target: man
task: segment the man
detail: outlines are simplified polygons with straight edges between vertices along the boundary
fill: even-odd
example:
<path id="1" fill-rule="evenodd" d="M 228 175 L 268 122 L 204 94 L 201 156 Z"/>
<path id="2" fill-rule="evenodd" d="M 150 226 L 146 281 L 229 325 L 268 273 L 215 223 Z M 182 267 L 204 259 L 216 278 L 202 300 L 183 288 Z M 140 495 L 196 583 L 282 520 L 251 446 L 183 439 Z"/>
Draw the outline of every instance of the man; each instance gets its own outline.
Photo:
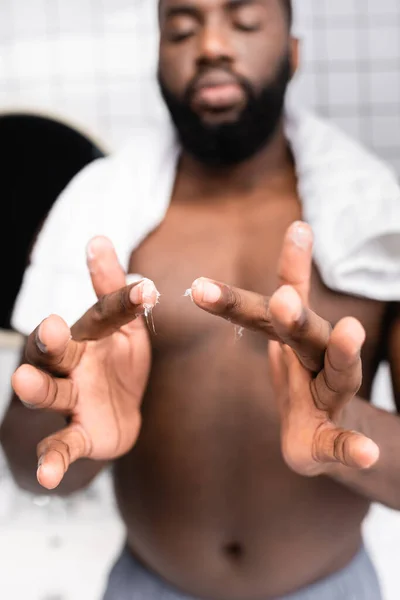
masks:
<path id="1" fill-rule="evenodd" d="M 87 485 L 105 465 L 113 461 L 116 497 L 127 532 L 127 547 L 110 575 L 105 600 L 202 598 L 215 600 L 326 599 L 380 599 L 379 583 L 362 544 L 361 526 L 372 500 L 400 509 L 400 419 L 367 404 L 377 367 L 384 358 L 390 360 L 396 394 L 400 384 L 397 356 L 400 340 L 396 305 L 330 291 L 311 264 L 312 239 L 309 227 L 303 223 L 294 165 L 283 131 L 283 104 L 286 88 L 297 63 L 297 44 L 290 36 L 290 3 L 283 0 L 160 0 L 160 86 L 177 131 L 182 148 L 168 212 L 159 226 L 132 251 L 127 271 L 151 277 L 126 286 L 126 275 L 108 238 L 97 237 L 88 245 L 88 266 L 98 301 L 71 328 L 56 314 L 42 321 L 26 341 L 25 362 L 12 377 L 15 394 L 1 429 L 1 440 L 16 480 L 24 487 L 36 491 L 36 444 L 38 460 L 37 479 L 42 486 L 66 495 Z M 57 271 L 50 269 L 24 290 L 21 314 L 35 313 L 34 286 L 50 286 Z M 69 283 L 61 289 L 70 304 L 81 291 Z M 162 293 L 153 328 L 144 326 L 158 300 L 158 289 Z M 233 325 L 247 328 L 242 338 L 234 339 Z M 39 241 L 55 228 L 52 215 Z M 182 295 L 189 285 L 193 303 Z M 64 283 L 75 281 L 65 268 Z M 309 300 L 320 316 L 306 307 Z M 364 376 L 361 387 L 361 346 Z"/>

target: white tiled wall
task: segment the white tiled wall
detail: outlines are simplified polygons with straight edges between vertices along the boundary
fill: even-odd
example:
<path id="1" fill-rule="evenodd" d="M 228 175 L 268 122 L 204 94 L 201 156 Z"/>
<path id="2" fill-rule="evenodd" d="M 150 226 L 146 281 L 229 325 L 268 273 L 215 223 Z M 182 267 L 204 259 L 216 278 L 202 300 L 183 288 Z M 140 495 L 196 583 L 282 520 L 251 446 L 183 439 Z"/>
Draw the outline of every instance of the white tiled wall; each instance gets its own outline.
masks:
<path id="1" fill-rule="evenodd" d="M 156 62 L 156 37 L 155 0 L 0 0 L 0 110 L 25 108 L 52 113 L 91 133 L 111 150 L 123 142 L 138 121 L 162 118 L 163 112 L 153 78 Z M 299 102 L 312 106 L 363 141 L 400 170 L 400 0 L 297 0 L 297 29 L 302 40 L 304 62 L 296 82 Z M 11 600 L 98 600 L 109 564 L 122 541 L 123 530 L 116 512 L 107 473 L 86 492 L 67 502 L 34 499 L 16 492 L 0 457 L 0 598 Z M 399 600 L 397 557 L 400 544 L 400 516 L 380 507 L 374 507 L 365 527 L 367 541 L 379 568 L 387 600 Z M 17 356 L 16 349 L 4 348 L 0 354 L 0 412 L 8 391 L 8 379 Z M 376 397 L 385 407 L 391 401 L 387 378 L 379 379 Z"/>
<path id="2" fill-rule="evenodd" d="M 0 109 L 26 107 L 49 111 L 68 119 L 99 137 L 107 147 L 114 148 L 126 139 L 132 126 L 139 121 L 159 119 L 164 113 L 153 77 L 157 57 L 156 0 L 3 0 L 0 4 Z M 296 83 L 299 102 L 312 106 L 366 143 L 394 165 L 400 174 L 400 153 L 397 145 L 400 132 L 400 4 L 397 0 L 295 0 L 297 12 L 296 28 L 302 40 L 303 64 Z"/>
<path id="3" fill-rule="evenodd" d="M 298 25 L 303 42 L 304 66 L 298 80 L 298 91 L 302 100 L 322 114 L 332 119 L 349 132 L 354 135 L 387 160 L 400 172 L 400 153 L 399 148 L 400 126 L 400 3 L 396 0 L 298 0 Z"/>

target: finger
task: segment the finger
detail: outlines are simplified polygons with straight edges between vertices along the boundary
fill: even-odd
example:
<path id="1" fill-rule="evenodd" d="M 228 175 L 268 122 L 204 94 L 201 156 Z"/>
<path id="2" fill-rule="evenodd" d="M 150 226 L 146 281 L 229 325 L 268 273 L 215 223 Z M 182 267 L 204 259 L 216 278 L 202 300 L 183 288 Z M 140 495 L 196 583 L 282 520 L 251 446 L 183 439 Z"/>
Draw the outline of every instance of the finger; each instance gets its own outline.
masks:
<path id="1" fill-rule="evenodd" d="M 124 270 L 120 264 L 112 242 L 107 237 L 99 236 L 92 239 L 87 246 L 87 264 L 89 269 L 93 287 L 98 298 L 104 295 L 109 294 L 124 287 L 125 285 L 125 274 Z"/>
<path id="2" fill-rule="evenodd" d="M 348 467 L 359 469 L 369 469 L 379 460 L 379 446 L 369 438 L 357 432 L 331 427 L 319 428 L 314 439 L 313 450 L 314 459 L 318 462 L 325 463 L 340 463 Z"/>
<path id="3" fill-rule="evenodd" d="M 304 304 L 308 306 L 309 297 L 310 283 L 312 268 L 313 234 L 310 226 L 306 223 L 297 221 L 290 226 L 285 236 L 278 266 L 278 274 L 280 285 L 291 285 L 296 290 Z"/>
<path id="4" fill-rule="evenodd" d="M 272 340 L 283 342 L 294 349 L 305 367 L 317 373 L 324 365 L 324 356 L 331 330 L 330 324 L 302 304 L 300 297 L 294 289 L 288 286 L 282 287 L 270 298 L 205 278 L 199 278 L 193 284 L 191 290 L 193 299 L 197 306 L 210 313 L 228 320 L 244 328 L 264 333 Z"/>
<path id="5" fill-rule="evenodd" d="M 278 340 L 270 320 L 269 309 L 269 298 L 256 293 L 244 290 L 219 282 L 202 277 L 198 279 L 192 284 L 191 293 L 192 298 L 198 307 L 214 315 L 219 316 L 235 324 L 250 330 L 259 331 L 267 334 L 270 339 Z"/>
<path id="6" fill-rule="evenodd" d="M 159 294 L 153 282 L 147 278 L 137 283 L 123 288 L 99 298 L 99 301 L 84 314 L 71 329 L 74 340 L 97 340 L 108 336 L 117 331 L 123 326 L 131 322 L 146 312 L 146 310 L 152 310 L 158 301 Z"/>
<path id="7" fill-rule="evenodd" d="M 61 375 L 68 375 L 72 369 L 76 367 L 80 360 L 84 348 L 75 341 L 71 339 L 71 330 L 62 318 L 56 315 L 52 315 L 43 321 L 33 332 L 28 338 L 25 350 L 25 357 L 28 363 L 56 374 Z"/>
<path id="8" fill-rule="evenodd" d="M 50 409 L 58 412 L 69 413 L 74 410 L 77 402 L 77 393 L 70 379 L 53 377 L 46 373 L 30 365 L 25 364 L 18 368 L 12 377 L 12 386 L 16 394 L 25 406 L 32 409 Z"/>
<path id="9" fill-rule="evenodd" d="M 271 379 L 272 385 L 275 391 L 282 389 L 282 387 L 286 386 L 288 382 L 286 365 L 285 363 L 281 346 L 278 342 L 274 341 L 270 341 L 268 345 L 268 352 L 269 366 L 271 375 Z"/>
<path id="10" fill-rule="evenodd" d="M 286 405 L 288 413 L 295 414 L 304 413 L 304 401 L 306 398 L 313 380 L 313 376 L 309 369 L 304 368 L 299 358 L 293 349 L 286 345 L 282 345 L 282 354 L 285 366 L 286 366 L 286 381 L 288 385 L 288 391 Z"/>
<path id="11" fill-rule="evenodd" d="M 270 341 L 268 347 L 269 370 L 270 374 L 271 382 L 275 397 L 282 415 L 287 414 L 290 401 L 289 392 L 289 374 L 281 344 L 275 341 Z"/>
<path id="12" fill-rule="evenodd" d="M 71 464 L 81 458 L 89 457 L 92 449 L 83 429 L 79 426 L 74 424 L 48 437 L 39 444 L 37 449 L 38 459 L 37 479 L 42 486 L 50 490 L 55 489 L 60 483 Z"/>
<path id="13" fill-rule="evenodd" d="M 272 296 L 269 303 L 270 322 L 277 336 L 295 351 L 301 362 L 306 368 L 313 372 L 319 372 L 324 366 L 325 353 L 330 337 L 332 329 L 330 323 L 305 306 L 298 292 L 291 286 L 282 286 Z"/>
<path id="14" fill-rule="evenodd" d="M 329 411 L 332 416 L 339 411 L 357 394 L 362 382 L 362 370 L 361 351 L 365 338 L 365 331 L 361 324 L 354 318 L 343 318 L 335 327 L 330 338 L 326 352 L 324 369 L 318 375 L 312 385 L 314 400 L 318 408 Z"/>

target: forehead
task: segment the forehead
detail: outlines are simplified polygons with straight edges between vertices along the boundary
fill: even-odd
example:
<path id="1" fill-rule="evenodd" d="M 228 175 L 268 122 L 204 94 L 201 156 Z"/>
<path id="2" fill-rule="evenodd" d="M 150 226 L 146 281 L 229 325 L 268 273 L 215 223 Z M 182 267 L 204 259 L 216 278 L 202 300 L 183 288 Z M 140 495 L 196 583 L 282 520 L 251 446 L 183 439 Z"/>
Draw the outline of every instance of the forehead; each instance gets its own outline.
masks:
<path id="1" fill-rule="evenodd" d="M 183 9 L 189 9 L 201 12 L 205 12 L 220 9 L 228 9 L 246 5 L 257 5 L 265 7 L 275 7 L 279 4 L 280 0 L 160 0 L 160 14 L 165 15 L 172 11 Z"/>

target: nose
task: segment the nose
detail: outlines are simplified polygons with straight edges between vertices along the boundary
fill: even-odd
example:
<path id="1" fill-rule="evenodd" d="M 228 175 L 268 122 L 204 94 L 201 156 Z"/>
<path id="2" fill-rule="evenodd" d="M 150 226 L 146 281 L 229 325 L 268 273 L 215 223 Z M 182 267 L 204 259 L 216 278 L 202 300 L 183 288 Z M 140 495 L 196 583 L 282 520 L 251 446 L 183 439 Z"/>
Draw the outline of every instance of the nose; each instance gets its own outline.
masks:
<path id="1" fill-rule="evenodd" d="M 219 63 L 232 63 L 234 60 L 234 50 L 231 37 L 231 34 L 227 27 L 223 27 L 222 25 L 210 24 L 204 28 L 199 39 L 198 64 L 201 65 Z"/>

